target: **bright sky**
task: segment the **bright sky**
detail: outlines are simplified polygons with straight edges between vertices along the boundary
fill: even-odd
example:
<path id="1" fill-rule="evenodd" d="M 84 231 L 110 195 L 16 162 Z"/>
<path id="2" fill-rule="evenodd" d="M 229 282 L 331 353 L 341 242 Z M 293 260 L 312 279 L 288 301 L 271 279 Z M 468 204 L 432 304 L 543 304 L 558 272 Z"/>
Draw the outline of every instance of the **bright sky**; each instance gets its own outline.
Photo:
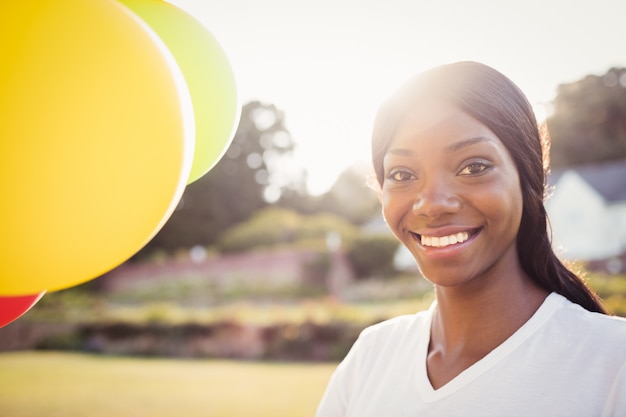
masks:
<path id="1" fill-rule="evenodd" d="M 396 87 L 415 73 L 437 65 L 460 60 L 475 60 L 493 66 L 508 76 L 523 89 L 540 114 L 554 97 L 557 85 L 578 80 L 588 74 L 602 75 L 612 66 L 626 66 L 626 2 L 622 0 L 355 0 L 168 0 L 202 21 L 224 48 L 234 69 L 242 104 L 254 100 L 272 103 L 285 112 L 287 126 L 297 144 L 297 157 L 309 173 L 309 190 L 313 193 L 325 192 L 345 168 L 356 162 L 369 161 L 369 137 L 375 111 L 382 100 Z"/>

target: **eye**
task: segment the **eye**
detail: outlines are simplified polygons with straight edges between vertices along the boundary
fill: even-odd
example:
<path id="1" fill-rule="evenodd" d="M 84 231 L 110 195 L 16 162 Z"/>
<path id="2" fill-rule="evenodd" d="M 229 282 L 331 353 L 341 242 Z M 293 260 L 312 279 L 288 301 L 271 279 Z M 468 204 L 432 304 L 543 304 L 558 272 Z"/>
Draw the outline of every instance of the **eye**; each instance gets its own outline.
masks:
<path id="1" fill-rule="evenodd" d="M 387 174 L 386 179 L 398 183 L 409 181 L 416 179 L 415 175 L 409 171 L 404 169 L 393 169 Z"/>
<path id="2" fill-rule="evenodd" d="M 481 174 L 491 167 L 489 164 L 482 162 L 472 162 L 463 167 L 459 173 L 459 175 L 468 176 L 480 175 Z"/>

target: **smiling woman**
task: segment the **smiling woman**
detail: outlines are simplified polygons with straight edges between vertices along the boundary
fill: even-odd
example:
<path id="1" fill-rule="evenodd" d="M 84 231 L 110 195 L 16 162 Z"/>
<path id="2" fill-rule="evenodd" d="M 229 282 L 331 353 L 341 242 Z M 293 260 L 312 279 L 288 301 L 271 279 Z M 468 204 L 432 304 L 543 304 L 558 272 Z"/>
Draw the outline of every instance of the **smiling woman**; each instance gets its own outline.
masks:
<path id="1" fill-rule="evenodd" d="M 415 108 L 399 125 L 383 161 L 385 177 L 382 186 L 384 214 L 388 224 L 396 236 L 414 255 L 424 276 L 435 283 L 465 279 L 482 278 L 500 275 L 505 270 L 512 271 L 511 264 L 517 264 L 515 241 L 522 210 L 522 198 L 518 175 L 511 157 L 506 148 L 490 129 L 451 105 L 437 102 Z M 522 271 L 518 264 L 514 270 Z"/>
<path id="2" fill-rule="evenodd" d="M 578 277 L 564 266 L 551 249 L 543 200 L 545 181 L 544 153 L 548 144 L 542 139 L 530 104 L 518 87 L 498 71 L 476 62 L 461 62 L 435 68 L 414 78 L 381 107 L 375 121 L 372 139 L 373 162 L 381 192 L 384 217 L 393 233 L 411 251 L 424 277 L 434 284 L 436 300 L 427 311 L 388 320 L 365 330 L 333 375 L 318 410 L 318 417 L 399 415 L 426 416 L 456 415 L 475 416 L 626 416 L 626 320 L 605 315 L 599 299 Z M 572 387 L 572 378 L 582 382 Z"/>

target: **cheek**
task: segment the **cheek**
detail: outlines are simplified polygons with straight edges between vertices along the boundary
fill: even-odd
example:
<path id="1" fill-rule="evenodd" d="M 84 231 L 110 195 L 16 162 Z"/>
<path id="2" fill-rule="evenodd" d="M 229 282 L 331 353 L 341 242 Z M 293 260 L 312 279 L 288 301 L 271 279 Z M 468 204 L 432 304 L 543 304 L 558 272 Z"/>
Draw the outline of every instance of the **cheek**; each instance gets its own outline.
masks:
<path id="1" fill-rule="evenodd" d="M 521 188 L 516 176 L 501 176 L 497 181 L 479 190 L 474 190 L 467 198 L 485 217 L 485 219 L 490 226 L 490 229 L 497 233 L 507 235 L 507 240 L 517 235 L 521 221 L 523 202 Z"/>
<path id="2" fill-rule="evenodd" d="M 521 181 L 517 170 L 515 167 L 515 162 L 509 157 L 508 171 L 504 177 L 506 181 L 507 198 L 509 203 L 510 216 L 516 227 L 519 228 L 521 220 L 523 208 L 523 197 Z"/>
<path id="3" fill-rule="evenodd" d="M 389 225 L 394 217 L 394 206 L 388 195 L 383 191 L 381 197 L 382 213 L 386 223 Z"/>
<path id="4" fill-rule="evenodd" d="M 521 222 L 521 218 L 523 209 L 523 197 L 522 192 L 520 187 L 518 187 L 512 200 L 517 213 L 520 220 Z"/>
<path id="5" fill-rule="evenodd" d="M 523 198 L 520 190 L 520 192 L 516 195 L 514 206 L 511 210 L 515 212 L 516 219 L 515 221 L 516 227 L 516 235 L 518 234 L 523 212 Z"/>
<path id="6" fill-rule="evenodd" d="M 523 200 L 521 188 L 519 182 L 513 182 L 507 186 L 507 192 L 503 194 L 504 207 L 500 207 L 501 215 L 508 219 L 508 224 L 516 236 L 520 225 L 523 208 Z"/>
<path id="7" fill-rule="evenodd" d="M 396 236 L 398 235 L 400 228 L 401 221 L 406 211 L 404 207 L 406 205 L 404 201 L 396 195 L 392 195 L 383 191 L 381 199 L 383 216 L 388 226 Z"/>

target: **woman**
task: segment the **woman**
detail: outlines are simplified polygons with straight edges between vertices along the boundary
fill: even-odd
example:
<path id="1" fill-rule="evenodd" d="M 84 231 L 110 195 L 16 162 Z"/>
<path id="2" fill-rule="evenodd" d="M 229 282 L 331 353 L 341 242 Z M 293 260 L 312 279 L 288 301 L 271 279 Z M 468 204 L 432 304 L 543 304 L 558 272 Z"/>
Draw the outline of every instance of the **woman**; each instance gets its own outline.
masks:
<path id="1" fill-rule="evenodd" d="M 396 237 L 412 252 L 423 276 L 434 284 L 436 300 L 428 311 L 395 318 L 365 329 L 347 356 L 334 373 L 318 409 L 317 417 L 354 416 L 526 416 L 626 416 L 626 320 L 605 315 L 598 297 L 557 259 L 551 248 L 543 199 L 545 188 L 544 144 L 531 108 L 523 93 L 506 77 L 490 67 L 475 62 L 462 62 L 434 68 L 411 81 L 382 106 L 375 121 L 372 142 L 373 163 L 380 188 L 384 218 Z"/>

